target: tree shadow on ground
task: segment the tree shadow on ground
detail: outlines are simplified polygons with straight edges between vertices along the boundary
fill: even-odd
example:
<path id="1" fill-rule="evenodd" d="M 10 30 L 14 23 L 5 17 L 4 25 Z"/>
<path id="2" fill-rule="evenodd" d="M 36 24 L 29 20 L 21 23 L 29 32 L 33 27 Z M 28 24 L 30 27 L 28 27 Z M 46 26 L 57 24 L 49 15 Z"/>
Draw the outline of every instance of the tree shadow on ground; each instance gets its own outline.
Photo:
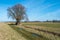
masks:
<path id="1" fill-rule="evenodd" d="M 15 24 L 7 24 L 10 25 L 17 25 Z"/>

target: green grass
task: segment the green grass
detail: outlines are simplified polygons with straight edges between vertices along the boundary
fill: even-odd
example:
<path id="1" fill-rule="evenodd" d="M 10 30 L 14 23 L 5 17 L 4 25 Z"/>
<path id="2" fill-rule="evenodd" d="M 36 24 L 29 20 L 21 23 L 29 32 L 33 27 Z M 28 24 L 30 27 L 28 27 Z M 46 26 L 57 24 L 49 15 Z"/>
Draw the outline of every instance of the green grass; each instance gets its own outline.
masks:
<path id="1" fill-rule="evenodd" d="M 42 22 L 32 22 L 28 23 L 22 23 L 23 25 L 28 27 L 37 28 L 43 30 L 50 31 L 51 32 L 60 33 L 60 23 L 58 23 L 46 22 L 40 23 Z M 55 36 L 52 34 L 44 32 L 45 33 L 43 33 L 39 35 L 43 35 L 43 36 L 51 38 L 51 40 L 54 39 L 55 40 L 60 40 L 60 37 L 59 37 L 55 35 Z M 42 32 L 43 31 L 39 32 L 38 34 Z M 47 35 L 49 36 L 46 36 Z M 56 38 L 57 39 L 55 39 L 55 38 Z"/>
<path id="2" fill-rule="evenodd" d="M 48 23 L 50 22 L 46 23 L 45 22 L 43 23 L 38 23 L 34 22 L 36 23 L 23 23 L 23 25 L 30 25 L 41 26 L 52 27 L 56 27 L 60 28 L 60 23 Z"/>

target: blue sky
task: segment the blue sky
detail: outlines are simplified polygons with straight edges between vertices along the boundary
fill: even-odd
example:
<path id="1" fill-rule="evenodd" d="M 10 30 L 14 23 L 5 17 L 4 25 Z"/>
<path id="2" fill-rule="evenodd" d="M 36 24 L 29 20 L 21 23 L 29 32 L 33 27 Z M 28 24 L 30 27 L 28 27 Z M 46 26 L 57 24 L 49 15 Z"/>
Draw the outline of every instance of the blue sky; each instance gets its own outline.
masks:
<path id="1" fill-rule="evenodd" d="M 12 21 L 11 17 L 10 19 L 8 19 L 7 14 L 7 8 L 19 3 L 26 7 L 26 12 L 30 21 L 39 21 L 52 20 L 60 20 L 60 0 L 0 0 L 0 21 Z"/>

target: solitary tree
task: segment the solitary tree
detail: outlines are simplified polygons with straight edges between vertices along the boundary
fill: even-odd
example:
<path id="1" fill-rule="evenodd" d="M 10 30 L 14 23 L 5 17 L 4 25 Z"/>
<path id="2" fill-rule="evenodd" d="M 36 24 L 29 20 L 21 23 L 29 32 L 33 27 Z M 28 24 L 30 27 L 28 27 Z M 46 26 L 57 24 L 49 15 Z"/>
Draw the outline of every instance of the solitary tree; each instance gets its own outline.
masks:
<path id="1" fill-rule="evenodd" d="M 24 18 L 28 19 L 25 11 L 25 7 L 20 4 L 18 4 L 14 6 L 7 9 L 8 13 L 8 17 L 12 17 L 11 18 L 16 20 L 16 25 L 18 25 L 19 24 L 21 20 L 26 19 Z"/>

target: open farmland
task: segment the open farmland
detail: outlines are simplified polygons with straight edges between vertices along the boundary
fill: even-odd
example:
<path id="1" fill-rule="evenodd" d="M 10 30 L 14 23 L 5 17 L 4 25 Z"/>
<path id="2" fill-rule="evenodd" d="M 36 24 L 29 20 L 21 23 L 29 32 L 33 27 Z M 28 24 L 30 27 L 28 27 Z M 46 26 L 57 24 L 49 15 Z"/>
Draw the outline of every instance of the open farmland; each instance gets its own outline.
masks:
<path id="1" fill-rule="evenodd" d="M 39 29 L 44 30 L 46 30 L 54 32 L 60 33 L 60 23 L 44 23 L 46 22 L 42 23 L 36 22 L 37 23 L 33 22 L 35 23 L 23 23 L 24 26 L 26 26 Z"/>
<path id="2" fill-rule="evenodd" d="M 43 22 L 45 23 L 35 22 L 29 22 L 25 23 L 21 23 L 20 25 L 15 25 L 11 23 L 1 23 L 0 26 L 0 40 L 60 40 L 60 24 L 59 26 L 60 23 L 47 23 Z M 50 26 L 51 26 L 51 27 L 50 28 Z"/>
<path id="3" fill-rule="evenodd" d="M 28 23 L 21 23 L 23 24 L 25 29 L 31 32 L 33 32 L 37 34 L 41 35 L 49 39 L 50 40 L 60 40 L 60 23 L 56 23 L 48 22 L 28 22 L 30 23 L 26 22 Z"/>

